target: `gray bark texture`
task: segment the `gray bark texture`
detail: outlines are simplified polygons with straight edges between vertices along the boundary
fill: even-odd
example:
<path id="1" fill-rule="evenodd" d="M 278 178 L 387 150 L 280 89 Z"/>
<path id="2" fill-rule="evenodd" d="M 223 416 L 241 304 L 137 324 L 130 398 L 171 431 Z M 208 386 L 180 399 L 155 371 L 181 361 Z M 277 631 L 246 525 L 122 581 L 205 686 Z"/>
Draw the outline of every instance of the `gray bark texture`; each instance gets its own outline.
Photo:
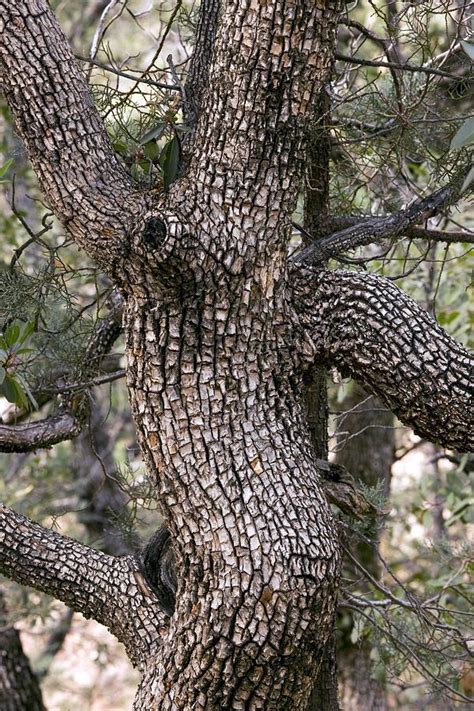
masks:
<path id="1" fill-rule="evenodd" d="M 0 569 L 15 580 L 43 589 L 109 626 L 143 672 L 135 709 L 305 709 L 332 629 L 340 563 L 337 529 L 323 490 L 306 420 L 303 389 L 306 370 L 316 364 L 333 364 L 347 369 L 387 399 L 400 416 L 431 437 L 461 448 L 473 441 L 469 416 L 468 354 L 392 284 L 366 275 L 306 269 L 287 262 L 291 210 L 295 208 L 313 103 L 327 79 L 334 53 L 338 3 L 301 0 L 241 3 L 237 0 L 222 2 L 216 25 L 202 31 L 213 46 L 204 63 L 208 78 L 192 107 L 200 112 L 186 169 L 168 192 L 136 186 L 115 155 L 66 41 L 45 0 L 0 1 L 0 67 L 3 90 L 47 199 L 71 236 L 99 264 L 124 294 L 128 388 L 140 447 L 173 542 L 177 584 L 175 610 L 170 618 L 162 613 L 158 598 L 131 557 L 112 558 L 44 529 L 3 507 L 0 525 Z"/>

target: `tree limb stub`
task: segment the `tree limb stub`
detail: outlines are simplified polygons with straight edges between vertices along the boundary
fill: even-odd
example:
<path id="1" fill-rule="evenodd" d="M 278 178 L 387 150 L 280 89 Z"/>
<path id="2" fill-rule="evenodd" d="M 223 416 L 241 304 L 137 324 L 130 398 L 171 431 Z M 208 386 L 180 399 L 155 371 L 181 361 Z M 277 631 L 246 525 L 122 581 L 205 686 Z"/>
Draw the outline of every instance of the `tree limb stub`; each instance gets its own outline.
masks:
<path id="1" fill-rule="evenodd" d="M 441 209 L 447 207 L 459 197 L 459 191 L 455 185 L 451 184 L 440 189 L 434 193 L 391 215 L 380 217 L 369 218 L 318 239 L 300 252 L 294 259 L 297 264 L 312 265 L 320 264 L 344 251 L 376 242 L 388 237 L 394 237 L 402 233 L 416 222 L 427 219 Z"/>
<path id="2" fill-rule="evenodd" d="M 167 624 L 167 618 L 163 612 L 154 593 L 145 581 L 133 556 L 115 557 L 105 554 L 44 527 L 13 511 L 0 503 L 0 573 L 21 584 L 27 585 L 53 596 L 78 612 L 103 624 L 124 644 L 133 663 L 139 666 L 148 655 L 159 646 L 162 633 Z"/>
<path id="3" fill-rule="evenodd" d="M 380 396 L 402 421 L 423 437 L 461 451 L 469 451 L 474 446 L 474 379 L 474 360 L 466 350 L 449 336 L 415 301 L 401 291 L 390 281 L 372 274 L 340 271 L 327 272 L 297 268 L 293 272 L 294 306 L 314 349 L 314 359 L 334 365 L 363 383 L 373 392 Z"/>
<path id="4" fill-rule="evenodd" d="M 144 212 L 145 196 L 135 185 L 115 154 L 67 40 L 45 0 L 22 0 L 12 3 L 8 0 L 0 0 L 0 72 L 2 88 L 14 117 L 16 128 L 23 141 L 42 188 L 55 213 L 78 243 L 111 275 L 114 271 L 114 262 L 127 249 L 127 236 L 138 216 Z"/>

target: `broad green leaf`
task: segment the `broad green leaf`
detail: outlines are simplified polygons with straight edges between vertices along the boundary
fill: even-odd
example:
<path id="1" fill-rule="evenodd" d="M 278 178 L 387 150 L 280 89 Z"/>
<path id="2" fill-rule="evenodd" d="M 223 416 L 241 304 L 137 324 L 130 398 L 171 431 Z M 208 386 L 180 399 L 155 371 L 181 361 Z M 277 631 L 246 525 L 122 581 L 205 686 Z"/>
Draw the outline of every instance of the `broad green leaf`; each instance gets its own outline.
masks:
<path id="1" fill-rule="evenodd" d="M 121 155 L 127 154 L 128 152 L 128 145 L 123 141 L 118 140 L 113 142 L 113 147 L 115 151 Z"/>
<path id="2" fill-rule="evenodd" d="M 474 180 L 474 165 L 470 170 L 463 183 L 461 190 L 461 192 L 464 192 L 471 184 Z"/>
<path id="3" fill-rule="evenodd" d="M 0 366 L 0 386 L 4 381 L 6 376 L 6 372 L 4 367 Z"/>
<path id="4" fill-rule="evenodd" d="M 474 117 L 473 117 L 466 120 L 459 129 L 456 133 L 451 142 L 450 146 L 450 150 L 460 148 L 470 144 L 474 142 Z"/>
<path id="5" fill-rule="evenodd" d="M 163 122 L 161 122 L 155 126 L 144 134 L 140 140 L 140 145 L 144 145 L 154 140 L 157 141 L 163 134 L 166 128 L 167 124 Z"/>
<path id="6" fill-rule="evenodd" d="M 461 40 L 461 45 L 464 51 L 471 61 L 474 61 L 474 43 L 466 42 L 468 41 Z"/>
<path id="7" fill-rule="evenodd" d="M 171 184 L 177 176 L 180 156 L 180 146 L 178 138 L 175 136 L 165 146 L 160 156 L 160 163 L 163 173 L 163 186 L 166 192 Z"/>

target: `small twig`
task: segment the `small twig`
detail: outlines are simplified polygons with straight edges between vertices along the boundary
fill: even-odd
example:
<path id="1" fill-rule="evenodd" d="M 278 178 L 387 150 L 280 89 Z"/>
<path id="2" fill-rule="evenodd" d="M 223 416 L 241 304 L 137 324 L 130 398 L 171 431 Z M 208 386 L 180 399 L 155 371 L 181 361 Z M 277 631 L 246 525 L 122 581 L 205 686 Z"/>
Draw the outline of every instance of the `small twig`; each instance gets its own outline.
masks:
<path id="1" fill-rule="evenodd" d="M 101 62 L 76 54 L 75 56 L 77 60 L 98 67 L 116 75 L 135 81 L 136 84 L 143 83 L 158 88 L 173 91 L 181 91 L 180 86 L 169 85 L 163 82 L 159 82 L 144 78 L 138 78 L 127 72 L 122 71 Z M 130 71 L 136 71 L 135 69 Z"/>
<path id="2" fill-rule="evenodd" d="M 54 388 L 48 389 L 48 393 L 53 394 L 60 394 L 82 390 L 86 388 L 92 387 L 112 382 L 125 377 L 126 373 L 126 369 L 120 369 L 111 373 L 105 374 L 84 382 L 68 384 L 63 386 L 58 386 Z"/>
<path id="3" fill-rule="evenodd" d="M 459 80 L 459 76 L 445 71 L 424 66 L 417 66 L 406 63 L 402 64 L 380 60 L 371 60 L 353 57 L 336 52 L 335 57 L 337 60 L 359 65 L 380 68 L 397 69 L 410 72 L 417 72 L 440 76 L 452 79 Z"/>

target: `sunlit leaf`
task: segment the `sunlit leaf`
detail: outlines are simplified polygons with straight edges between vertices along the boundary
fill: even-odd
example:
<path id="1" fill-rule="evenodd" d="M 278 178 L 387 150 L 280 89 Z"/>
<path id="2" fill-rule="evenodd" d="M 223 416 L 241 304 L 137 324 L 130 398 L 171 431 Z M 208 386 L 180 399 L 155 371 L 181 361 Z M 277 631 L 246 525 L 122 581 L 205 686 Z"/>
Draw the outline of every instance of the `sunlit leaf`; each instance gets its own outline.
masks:
<path id="1" fill-rule="evenodd" d="M 462 39 L 460 43 L 464 51 L 471 61 L 474 61 L 474 43 L 467 42 L 463 40 Z"/>
<path id="2" fill-rule="evenodd" d="M 451 142 L 450 146 L 450 150 L 460 148 L 470 144 L 474 142 L 474 117 L 473 117 L 466 120 L 459 129 L 456 133 Z"/>

